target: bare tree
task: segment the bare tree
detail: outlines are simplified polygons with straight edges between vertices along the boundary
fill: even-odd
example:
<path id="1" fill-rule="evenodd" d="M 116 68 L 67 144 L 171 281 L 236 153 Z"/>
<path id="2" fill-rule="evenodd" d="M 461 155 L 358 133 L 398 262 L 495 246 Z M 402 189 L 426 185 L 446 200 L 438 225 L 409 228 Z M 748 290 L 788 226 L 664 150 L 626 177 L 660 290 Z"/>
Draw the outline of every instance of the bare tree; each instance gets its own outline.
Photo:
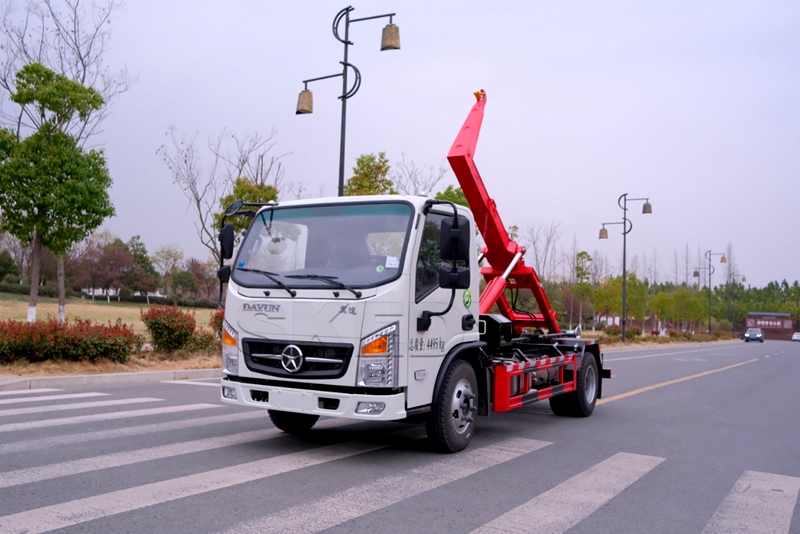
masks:
<path id="1" fill-rule="evenodd" d="M 674 283 L 677 288 L 678 285 L 679 262 L 679 261 L 677 249 L 678 248 L 674 249 Z"/>
<path id="2" fill-rule="evenodd" d="M 533 262 L 534 268 L 542 280 L 548 280 L 555 272 L 555 260 L 558 242 L 560 238 L 559 223 L 552 222 L 546 226 L 541 224 L 531 223 L 526 229 L 525 239 L 527 243 L 528 252 L 533 255 Z"/>
<path id="3" fill-rule="evenodd" d="M 434 189 L 449 171 L 449 169 L 444 162 L 437 169 L 432 165 L 417 167 L 413 161 L 406 163 L 404 154 L 402 154 L 400 162 L 396 164 L 393 172 L 391 178 L 398 192 L 404 195 L 420 195 L 422 196 L 431 195 Z"/>
<path id="4" fill-rule="evenodd" d="M 607 265 L 608 261 L 606 256 L 597 250 L 592 253 L 593 260 L 590 264 L 590 282 L 592 286 L 597 287 L 607 276 Z"/>
<path id="5" fill-rule="evenodd" d="M 218 263 L 220 258 L 217 246 L 217 230 L 214 226 L 214 215 L 221 211 L 220 200 L 231 190 L 236 179 L 245 178 L 258 186 L 271 185 L 279 191 L 283 184 L 284 170 L 282 160 L 287 154 L 277 156 L 270 154 L 275 145 L 273 141 L 274 132 L 268 135 L 258 132 L 251 133 L 240 136 L 224 133 L 208 140 L 208 151 L 212 157 L 209 166 L 203 162 L 202 151 L 198 145 L 199 132 L 191 133 L 183 132 L 179 134 L 174 126 L 170 126 L 167 133 L 170 139 L 169 143 L 161 146 L 157 151 L 172 175 L 173 182 L 179 186 L 189 202 L 188 209 L 193 212 L 196 231 L 201 244 L 209 250 Z"/>
<path id="6" fill-rule="evenodd" d="M 689 286 L 690 268 L 690 262 L 689 247 L 688 242 L 685 244 L 684 259 L 685 266 L 684 273 L 684 284 L 687 288 Z"/>

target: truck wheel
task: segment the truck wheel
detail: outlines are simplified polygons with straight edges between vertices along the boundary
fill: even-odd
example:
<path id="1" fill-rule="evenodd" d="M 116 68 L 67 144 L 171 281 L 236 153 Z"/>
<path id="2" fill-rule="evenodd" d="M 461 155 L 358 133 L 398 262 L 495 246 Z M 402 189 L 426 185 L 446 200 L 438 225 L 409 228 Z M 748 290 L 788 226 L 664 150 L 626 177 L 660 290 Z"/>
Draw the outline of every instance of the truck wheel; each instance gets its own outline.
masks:
<path id="1" fill-rule="evenodd" d="M 549 399 L 551 409 L 557 415 L 576 417 L 587 417 L 591 415 L 596 404 L 599 385 L 599 375 L 595 358 L 591 353 L 585 353 L 577 381 L 577 389 L 571 392 L 553 397 Z"/>
<path id="2" fill-rule="evenodd" d="M 455 360 L 446 371 L 440 397 L 433 399 L 432 412 L 426 422 L 427 435 L 437 451 L 448 453 L 454 453 L 463 450 L 468 444 L 473 434 L 475 425 L 474 418 L 477 411 L 477 382 L 474 370 L 468 362 L 463 360 Z"/>
<path id="3" fill-rule="evenodd" d="M 287 433 L 294 434 L 301 434 L 310 430 L 319 419 L 318 415 L 278 411 L 276 410 L 268 410 L 268 414 L 273 424 L 279 429 Z"/>

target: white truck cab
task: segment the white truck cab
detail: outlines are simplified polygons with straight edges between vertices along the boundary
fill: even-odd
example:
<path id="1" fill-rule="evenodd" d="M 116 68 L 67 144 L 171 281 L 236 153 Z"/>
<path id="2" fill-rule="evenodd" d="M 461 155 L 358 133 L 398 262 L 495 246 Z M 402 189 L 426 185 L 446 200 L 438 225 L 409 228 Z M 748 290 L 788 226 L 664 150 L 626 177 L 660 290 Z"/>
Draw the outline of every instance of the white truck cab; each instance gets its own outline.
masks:
<path id="1" fill-rule="evenodd" d="M 457 346 L 478 342 L 478 272 L 474 225 L 470 209 L 419 197 L 399 196 L 364 196 L 295 201 L 267 205 L 258 210 L 240 245 L 231 269 L 225 303 L 222 396 L 224 402 L 264 408 L 278 414 L 276 424 L 293 430 L 312 425 L 319 415 L 370 420 L 399 420 L 429 408 L 437 377 L 445 357 Z M 441 286 L 440 270 L 451 271 L 452 263 L 441 259 L 440 247 L 442 222 L 453 218 L 456 209 L 471 258 L 457 262 L 467 282 L 457 289 Z M 430 313 L 428 328 L 418 330 L 418 319 Z"/>

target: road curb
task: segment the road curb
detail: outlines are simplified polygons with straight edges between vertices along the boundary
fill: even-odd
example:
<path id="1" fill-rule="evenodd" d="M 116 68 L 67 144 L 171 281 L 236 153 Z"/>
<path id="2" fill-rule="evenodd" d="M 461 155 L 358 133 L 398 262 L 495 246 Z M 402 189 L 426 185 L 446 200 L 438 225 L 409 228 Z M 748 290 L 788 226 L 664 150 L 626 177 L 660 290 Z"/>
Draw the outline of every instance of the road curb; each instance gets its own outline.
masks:
<path id="1" fill-rule="evenodd" d="M 223 376 L 221 369 L 201 369 L 199 370 L 181 370 L 146 372 L 80 375 L 21 378 L 0 383 L 0 391 L 7 391 L 46 388 L 63 388 L 112 385 L 195 379 L 218 378 Z"/>

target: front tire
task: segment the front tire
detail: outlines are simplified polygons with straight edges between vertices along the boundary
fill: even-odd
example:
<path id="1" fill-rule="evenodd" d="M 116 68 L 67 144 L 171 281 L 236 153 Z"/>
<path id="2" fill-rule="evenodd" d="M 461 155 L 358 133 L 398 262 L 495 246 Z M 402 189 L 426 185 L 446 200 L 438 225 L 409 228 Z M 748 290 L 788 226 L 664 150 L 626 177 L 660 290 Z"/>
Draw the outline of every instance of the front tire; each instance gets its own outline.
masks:
<path id="1" fill-rule="evenodd" d="M 427 435 L 438 452 L 450 453 L 458 452 L 466 448 L 472 437 L 475 426 L 474 418 L 477 411 L 477 382 L 474 370 L 469 362 L 462 360 L 455 360 L 449 367 L 446 372 L 440 395 L 433 401 L 432 412 L 426 422 Z"/>
<path id="2" fill-rule="evenodd" d="M 320 417 L 317 415 L 279 411 L 275 410 L 268 410 L 268 414 L 273 424 L 279 429 L 290 434 L 302 434 L 309 431 L 315 424 Z"/>
<path id="3" fill-rule="evenodd" d="M 553 397 L 549 399 L 551 409 L 557 415 L 573 417 L 587 417 L 591 415 L 595 407 L 599 388 L 599 375 L 596 361 L 592 353 L 585 353 L 578 375 L 577 389 L 571 392 Z"/>

